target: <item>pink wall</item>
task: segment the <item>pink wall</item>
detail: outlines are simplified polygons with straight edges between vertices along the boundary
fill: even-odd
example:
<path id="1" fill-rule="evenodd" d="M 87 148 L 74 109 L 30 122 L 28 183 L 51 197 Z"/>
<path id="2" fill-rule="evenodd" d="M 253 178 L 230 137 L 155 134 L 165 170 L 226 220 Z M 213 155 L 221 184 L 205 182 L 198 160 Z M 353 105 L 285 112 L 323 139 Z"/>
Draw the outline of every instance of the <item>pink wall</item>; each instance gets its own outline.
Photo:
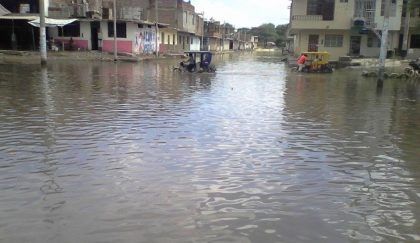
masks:
<path id="1" fill-rule="evenodd" d="M 73 39 L 73 48 L 77 50 L 77 49 L 86 50 L 88 49 L 88 40 Z M 64 42 L 66 46 L 68 46 L 70 41 L 70 38 L 61 38 L 57 37 L 54 42 L 55 42 L 56 45 L 60 45 L 58 46 L 61 47 L 61 43 Z"/>
<path id="2" fill-rule="evenodd" d="M 117 52 L 121 53 L 123 52 L 128 53 L 132 53 L 133 51 L 132 45 L 132 41 L 126 40 L 117 40 Z M 112 40 L 103 40 L 102 46 L 102 50 L 105 52 L 113 52 L 114 48 L 114 41 Z"/>

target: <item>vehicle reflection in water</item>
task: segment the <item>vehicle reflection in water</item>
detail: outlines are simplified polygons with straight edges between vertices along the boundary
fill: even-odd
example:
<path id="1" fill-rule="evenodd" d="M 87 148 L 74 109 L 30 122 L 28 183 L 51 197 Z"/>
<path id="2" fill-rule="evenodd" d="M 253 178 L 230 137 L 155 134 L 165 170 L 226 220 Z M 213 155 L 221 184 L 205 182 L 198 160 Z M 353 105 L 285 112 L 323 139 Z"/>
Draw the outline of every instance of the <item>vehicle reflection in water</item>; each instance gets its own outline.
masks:
<path id="1" fill-rule="evenodd" d="M 187 242 L 191 241 L 282 242 L 411 241 L 419 240 L 420 194 L 419 153 L 420 87 L 414 81 L 387 80 L 381 92 L 376 92 L 376 80 L 359 78 L 359 72 L 351 70 L 339 71 L 332 74 L 303 74 L 289 72 L 276 56 L 241 54 L 216 58 L 217 74 L 198 74 L 172 72 L 178 60 L 137 63 L 113 63 L 63 62 L 51 63 L 46 70 L 29 64 L 0 66 L 0 185 L 2 192 L 0 199 L 0 241 L 11 242 Z"/>

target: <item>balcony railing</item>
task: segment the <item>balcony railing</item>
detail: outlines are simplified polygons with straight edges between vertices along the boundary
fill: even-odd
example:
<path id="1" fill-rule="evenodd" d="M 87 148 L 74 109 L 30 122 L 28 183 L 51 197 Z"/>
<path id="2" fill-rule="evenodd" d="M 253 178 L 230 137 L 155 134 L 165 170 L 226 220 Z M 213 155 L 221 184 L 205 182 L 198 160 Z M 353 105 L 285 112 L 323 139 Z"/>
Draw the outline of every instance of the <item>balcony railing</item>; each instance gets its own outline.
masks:
<path id="1" fill-rule="evenodd" d="M 293 17 L 292 15 L 292 20 L 295 21 L 321 21 L 323 20 L 323 16 L 321 15 L 294 15 Z"/>

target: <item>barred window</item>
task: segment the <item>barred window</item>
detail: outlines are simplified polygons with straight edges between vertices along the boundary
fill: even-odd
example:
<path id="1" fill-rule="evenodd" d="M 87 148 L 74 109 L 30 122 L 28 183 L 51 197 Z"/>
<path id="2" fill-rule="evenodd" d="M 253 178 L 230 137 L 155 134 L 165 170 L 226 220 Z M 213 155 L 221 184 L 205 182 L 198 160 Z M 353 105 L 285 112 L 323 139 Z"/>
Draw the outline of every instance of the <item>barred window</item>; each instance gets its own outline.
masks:
<path id="1" fill-rule="evenodd" d="M 325 47 L 342 47 L 343 45 L 343 36 L 341 35 L 325 35 L 325 39 L 324 44 Z"/>

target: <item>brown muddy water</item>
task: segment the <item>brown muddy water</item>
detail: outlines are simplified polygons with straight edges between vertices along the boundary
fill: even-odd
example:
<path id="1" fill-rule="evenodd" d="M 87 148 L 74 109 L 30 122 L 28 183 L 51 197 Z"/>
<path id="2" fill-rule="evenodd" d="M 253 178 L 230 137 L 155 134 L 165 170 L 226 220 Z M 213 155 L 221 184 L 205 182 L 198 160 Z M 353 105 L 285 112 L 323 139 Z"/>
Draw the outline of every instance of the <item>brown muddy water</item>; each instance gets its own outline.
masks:
<path id="1" fill-rule="evenodd" d="M 56 62 L 41 70 L 37 65 L 0 65 L 0 242 L 278 242 L 392 242 L 420 240 L 420 84 L 412 81 L 386 80 L 383 90 L 377 91 L 375 80 L 361 78 L 359 70 L 338 70 L 334 74 L 306 75 L 291 73 L 277 57 L 246 54 L 222 57 L 217 60 L 218 72 L 212 75 L 197 75 L 173 73 L 171 67 L 176 61 L 131 63 Z"/>

